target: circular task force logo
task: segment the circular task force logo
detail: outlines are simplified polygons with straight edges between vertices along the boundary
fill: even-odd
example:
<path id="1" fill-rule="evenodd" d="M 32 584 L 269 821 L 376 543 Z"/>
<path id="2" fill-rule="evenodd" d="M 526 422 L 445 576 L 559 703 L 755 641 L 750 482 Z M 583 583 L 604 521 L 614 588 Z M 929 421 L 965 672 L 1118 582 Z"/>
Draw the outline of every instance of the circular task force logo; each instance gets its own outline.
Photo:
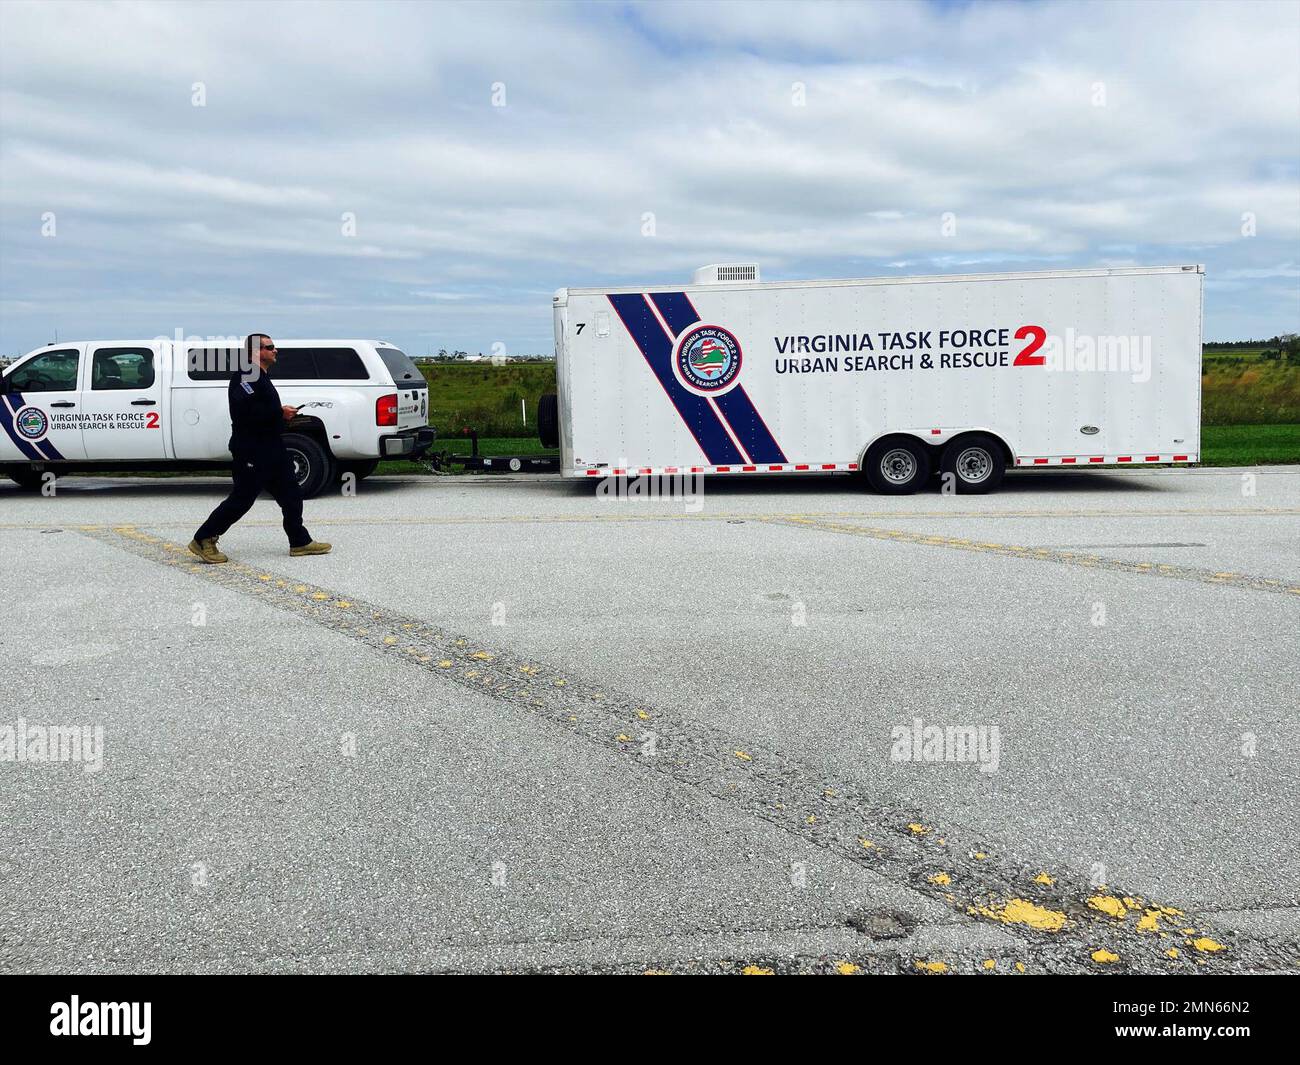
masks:
<path id="1" fill-rule="evenodd" d="M 19 435 L 28 440 L 39 440 L 45 436 L 49 427 L 49 421 L 45 412 L 39 408 L 28 406 L 20 409 L 14 417 L 14 423 Z"/>
<path id="2" fill-rule="evenodd" d="M 715 394 L 725 391 L 735 383 L 742 364 L 742 352 L 738 340 L 727 330 L 713 325 L 699 325 L 689 329 L 680 337 L 675 356 L 676 369 L 684 384 L 700 393 Z"/>

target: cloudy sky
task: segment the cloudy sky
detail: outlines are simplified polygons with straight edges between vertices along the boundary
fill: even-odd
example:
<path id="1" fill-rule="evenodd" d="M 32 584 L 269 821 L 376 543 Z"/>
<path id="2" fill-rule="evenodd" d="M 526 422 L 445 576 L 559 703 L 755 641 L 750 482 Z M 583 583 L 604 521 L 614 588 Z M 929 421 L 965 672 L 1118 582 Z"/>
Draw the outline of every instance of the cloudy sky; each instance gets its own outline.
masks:
<path id="1" fill-rule="evenodd" d="M 17 354 L 54 338 L 240 334 L 256 328 L 283 335 L 388 338 L 415 355 L 446 348 L 550 352 L 550 295 L 559 286 L 684 282 L 698 264 L 758 260 L 767 279 L 899 275 L 1105 265 L 1207 263 L 1206 338 L 1264 337 L 1300 328 L 1300 3 L 603 3 L 5 3 L 0 14 L 0 354 Z"/>

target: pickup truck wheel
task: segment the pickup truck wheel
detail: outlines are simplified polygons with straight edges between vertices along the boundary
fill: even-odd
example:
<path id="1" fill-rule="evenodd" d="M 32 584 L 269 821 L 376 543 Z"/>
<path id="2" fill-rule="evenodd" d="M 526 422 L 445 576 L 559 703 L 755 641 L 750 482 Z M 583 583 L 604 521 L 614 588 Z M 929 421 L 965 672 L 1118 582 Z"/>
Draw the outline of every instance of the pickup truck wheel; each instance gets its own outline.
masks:
<path id="1" fill-rule="evenodd" d="M 29 492 L 39 491 L 42 487 L 44 473 L 29 467 L 7 467 L 4 472 L 12 480 L 16 483 L 21 490 Z M 45 471 L 50 473 L 53 477 L 52 471 Z"/>
<path id="2" fill-rule="evenodd" d="M 947 477 L 951 474 L 954 490 L 960 494 L 983 494 L 996 489 L 1001 482 L 1005 472 L 1005 456 L 1001 443 L 987 434 L 974 433 L 956 438 L 945 448 L 940 464 L 942 480 L 947 483 Z"/>
<path id="3" fill-rule="evenodd" d="M 293 467 L 296 478 L 305 499 L 313 498 L 334 481 L 336 475 L 335 462 L 325 447 L 311 437 L 297 433 L 285 433 L 282 439 Z"/>
<path id="4" fill-rule="evenodd" d="M 930 471 L 930 459 L 927 450 L 919 441 L 906 437 L 891 437 L 877 442 L 868 451 L 862 467 L 868 481 L 874 490 L 883 494 L 912 494 L 926 484 Z"/>
<path id="5" fill-rule="evenodd" d="M 539 440 L 543 447 L 550 448 L 555 448 L 559 446 L 558 409 L 558 397 L 554 393 L 539 397 L 537 412 L 537 420 Z"/>

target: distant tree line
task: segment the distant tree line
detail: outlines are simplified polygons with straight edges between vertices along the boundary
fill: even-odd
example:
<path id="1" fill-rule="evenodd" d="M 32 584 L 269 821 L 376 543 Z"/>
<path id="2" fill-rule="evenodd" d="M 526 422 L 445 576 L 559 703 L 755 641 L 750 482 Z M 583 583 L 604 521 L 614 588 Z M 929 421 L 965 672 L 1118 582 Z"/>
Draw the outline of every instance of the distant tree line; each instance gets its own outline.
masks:
<path id="1" fill-rule="evenodd" d="M 1300 365 L 1300 334 L 1286 333 L 1267 339 L 1204 343 L 1204 353 L 1211 355 L 1229 355 L 1237 352 L 1258 351 L 1258 359 L 1262 361 L 1276 361 L 1291 365 Z"/>
<path id="2" fill-rule="evenodd" d="M 1288 333 L 1265 339 L 1254 339 L 1233 341 L 1207 342 L 1203 345 L 1206 351 L 1225 352 L 1240 350 L 1260 350 L 1270 348 L 1277 350 L 1287 350 L 1287 344 L 1296 344 L 1298 334 Z"/>
<path id="3" fill-rule="evenodd" d="M 441 347 L 436 355 L 418 356 L 414 361 L 421 362 L 491 362 L 494 357 L 480 352 L 472 355 L 464 350 L 454 350 L 450 351 Z M 500 357 L 505 361 L 516 362 L 553 361 L 554 356 L 550 354 L 513 354 Z"/>

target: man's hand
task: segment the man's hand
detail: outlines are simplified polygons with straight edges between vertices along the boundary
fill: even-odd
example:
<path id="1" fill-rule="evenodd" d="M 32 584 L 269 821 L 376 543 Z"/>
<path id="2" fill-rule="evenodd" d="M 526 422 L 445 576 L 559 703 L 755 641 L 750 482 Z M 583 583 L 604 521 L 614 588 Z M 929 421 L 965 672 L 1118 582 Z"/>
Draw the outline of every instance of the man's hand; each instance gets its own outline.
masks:
<path id="1" fill-rule="evenodd" d="M 291 419 L 297 415 L 299 408 L 283 405 L 281 410 L 286 421 Z"/>

